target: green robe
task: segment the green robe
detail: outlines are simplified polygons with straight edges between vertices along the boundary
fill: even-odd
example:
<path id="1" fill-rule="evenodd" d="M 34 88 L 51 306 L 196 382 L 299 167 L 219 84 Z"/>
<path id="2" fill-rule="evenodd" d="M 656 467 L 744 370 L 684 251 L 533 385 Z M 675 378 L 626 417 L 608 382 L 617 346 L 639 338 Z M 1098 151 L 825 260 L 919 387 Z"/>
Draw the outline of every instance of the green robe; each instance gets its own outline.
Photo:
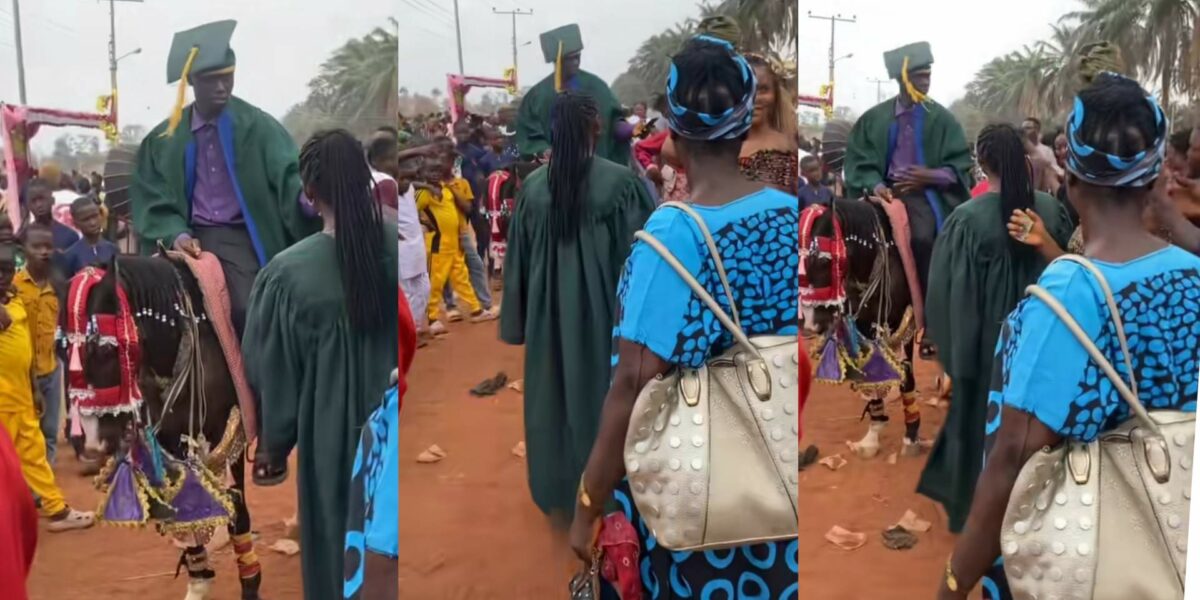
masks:
<path id="1" fill-rule="evenodd" d="M 938 348 L 938 359 L 954 385 L 948 415 L 921 476 L 918 492 L 943 504 L 948 512 L 951 532 L 959 532 L 964 526 L 983 461 L 987 406 L 997 341 L 1003 322 L 1025 294 L 1025 287 L 1036 282 L 1047 263 L 1032 247 L 1016 254 L 1006 229 L 1007 215 L 1001 215 L 999 193 L 989 192 L 958 207 L 947 220 L 933 251 L 926 311 L 926 331 Z M 1035 211 L 1041 216 L 1051 237 L 1064 249 L 1074 228 L 1063 205 L 1051 196 L 1038 192 L 1035 196 Z"/>
<path id="2" fill-rule="evenodd" d="M 384 224 L 385 254 L 380 259 L 389 276 L 381 299 L 385 317 L 381 326 L 363 334 L 350 329 L 334 238 L 322 233 L 314 234 L 276 256 L 257 277 L 250 301 L 243 345 L 246 375 L 262 400 L 262 448 L 271 456 L 286 456 L 297 448 L 297 477 L 302 551 L 301 556 L 305 598 L 342 598 L 343 554 L 352 466 L 362 425 L 380 402 L 398 362 L 397 281 L 396 225 Z"/>
<path id="3" fill-rule="evenodd" d="M 943 215 L 949 215 L 951 210 L 969 199 L 973 180 L 971 173 L 973 161 L 961 126 L 950 112 L 936 102 L 928 101 L 923 105 L 926 110 L 921 136 L 924 164 L 928 168 L 952 168 L 956 175 L 955 184 L 943 190 L 934 190 Z M 862 115 L 853 126 L 847 145 L 844 174 L 847 197 L 857 197 L 865 191 L 869 192 L 878 184 L 886 181 L 891 151 L 889 144 L 890 129 L 896 121 L 895 104 L 899 99 L 894 98 L 877 105 Z"/>
<path id="4" fill-rule="evenodd" d="M 526 346 L 524 372 L 524 415 L 529 484 L 535 504 L 546 514 L 572 515 L 578 482 L 598 432 L 601 409 L 610 384 L 613 328 L 617 309 L 616 288 L 635 235 L 655 209 L 646 187 L 630 169 L 596 158 L 588 174 L 586 207 L 577 239 L 557 243 L 550 232 L 550 212 L 554 210 L 548 184 L 548 170 L 545 166 L 528 175 L 511 221 L 504 272 L 504 305 L 500 320 L 501 339 L 506 343 Z"/>
<path id="5" fill-rule="evenodd" d="M 302 186 L 299 176 L 298 151 L 294 142 L 282 125 L 268 114 L 238 98 L 232 97 L 218 120 L 218 129 L 227 162 L 233 168 L 232 181 L 240 193 L 240 201 L 250 234 L 263 265 L 288 246 L 319 230 L 319 220 L 304 216 L 297 202 Z M 167 128 L 166 120 L 154 128 L 144 139 L 139 148 L 131 189 L 131 209 L 134 227 L 142 252 L 148 254 L 156 253 L 158 242 L 170 248 L 178 234 L 191 231 L 191 202 L 189 184 L 194 180 L 188 169 L 190 155 L 194 170 L 195 145 L 190 126 L 194 104 L 184 110 L 181 122 L 172 137 L 161 137 Z"/>
<path id="6" fill-rule="evenodd" d="M 520 105 L 516 126 L 516 144 L 522 156 L 538 156 L 550 148 L 551 109 L 557 96 L 554 85 L 554 75 L 550 74 L 528 91 Z M 624 118 L 619 101 L 605 82 L 592 74 L 580 70 L 570 88 L 592 96 L 598 104 L 602 132 L 609 132 L 599 136 L 595 154 L 619 165 L 629 165 L 631 146 L 629 142 L 617 140 L 614 136 L 616 124 Z"/>

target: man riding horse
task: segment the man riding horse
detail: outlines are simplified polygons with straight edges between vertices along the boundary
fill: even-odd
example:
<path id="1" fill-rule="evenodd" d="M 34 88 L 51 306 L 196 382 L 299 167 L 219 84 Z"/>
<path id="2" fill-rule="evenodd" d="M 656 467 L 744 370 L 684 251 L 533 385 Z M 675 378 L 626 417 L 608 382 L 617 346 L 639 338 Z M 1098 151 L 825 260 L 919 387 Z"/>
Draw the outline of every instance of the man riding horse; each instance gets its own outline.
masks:
<path id="1" fill-rule="evenodd" d="M 232 95 L 236 57 L 229 43 L 237 21 L 216 21 L 175 34 L 167 63 L 167 84 L 178 82 L 178 95 L 170 117 L 152 130 L 140 144 L 131 192 L 133 226 L 144 253 L 154 253 L 165 247 L 198 259 L 204 251 L 218 258 L 228 294 L 229 316 L 239 340 L 244 330 L 248 300 L 258 271 L 275 255 L 320 228 L 312 203 L 304 196 L 299 175 L 297 146 L 279 122 L 260 109 Z M 266 479 L 287 469 L 282 456 L 271 463 L 263 457 L 255 461 L 254 479 Z M 188 84 L 195 88 L 195 102 L 184 107 Z M 243 415 L 251 423 L 254 415 Z"/>

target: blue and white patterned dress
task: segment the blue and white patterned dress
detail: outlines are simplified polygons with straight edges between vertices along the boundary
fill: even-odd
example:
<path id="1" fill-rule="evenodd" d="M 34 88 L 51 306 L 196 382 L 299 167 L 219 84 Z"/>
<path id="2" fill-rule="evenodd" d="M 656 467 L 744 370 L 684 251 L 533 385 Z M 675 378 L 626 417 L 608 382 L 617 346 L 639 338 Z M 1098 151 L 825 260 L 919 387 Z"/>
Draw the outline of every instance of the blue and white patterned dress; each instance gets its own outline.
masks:
<path id="1" fill-rule="evenodd" d="M 1028 297 L 1014 310 L 1001 331 L 988 407 L 987 447 L 990 451 L 1001 423 L 1002 405 L 1029 413 L 1062 437 L 1088 442 L 1127 419 L 1130 411 L 1102 371 L 1045 303 Z M 1122 264 L 1093 261 L 1107 279 L 1121 312 L 1141 400 L 1148 408 L 1195 411 L 1200 337 L 1200 259 L 1177 247 L 1172 246 Z M 1046 269 L 1038 283 L 1065 306 L 1123 378 L 1127 372 L 1117 337 L 1102 291 L 1092 275 L 1078 264 L 1058 261 Z M 998 559 L 982 583 L 986 599 L 1005 600 L 1012 598 L 1004 576 L 1002 560 Z"/>
<path id="2" fill-rule="evenodd" d="M 776 190 L 765 190 L 718 207 L 691 205 L 703 218 L 717 244 L 741 318 L 742 327 L 749 335 L 798 334 L 798 199 Z M 639 569 L 648 600 L 690 598 L 705 600 L 759 599 L 764 600 L 795 600 L 798 596 L 798 543 L 796 539 L 715 551 L 674 553 L 658 545 L 639 515 L 625 481 L 615 491 L 615 499 L 638 530 L 641 546 Z M 636 242 L 618 287 L 620 310 L 614 332 L 614 366 L 616 343 L 621 338 L 643 346 L 670 363 L 694 368 L 733 345 L 733 339 L 703 302 L 695 296 L 674 270 L 648 245 Z M 661 208 L 652 215 L 644 229 L 663 243 L 712 295 L 726 312 L 731 311 L 699 228 L 690 217 L 677 209 Z"/>
<path id="3" fill-rule="evenodd" d="M 382 403 L 364 424 L 352 471 L 350 503 L 345 542 L 345 563 L 344 600 L 358 600 L 363 587 L 367 552 L 394 559 L 398 558 L 398 428 L 399 398 L 397 386 L 386 392 Z"/>

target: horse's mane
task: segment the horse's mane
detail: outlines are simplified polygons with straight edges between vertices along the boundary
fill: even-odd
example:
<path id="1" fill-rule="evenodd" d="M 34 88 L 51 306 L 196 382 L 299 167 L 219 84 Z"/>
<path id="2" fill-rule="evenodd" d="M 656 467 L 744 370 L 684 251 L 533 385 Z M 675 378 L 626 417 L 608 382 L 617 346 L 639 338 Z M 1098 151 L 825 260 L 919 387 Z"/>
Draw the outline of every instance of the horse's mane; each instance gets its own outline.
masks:
<path id="1" fill-rule="evenodd" d="M 832 235 L 832 219 L 835 214 L 841 223 L 843 236 L 848 238 L 852 236 L 864 240 L 874 240 L 877 236 L 877 227 L 882 226 L 884 241 L 891 242 L 892 238 L 890 228 L 890 224 L 882 208 L 867 200 L 847 199 L 835 199 L 832 204 L 833 210 L 828 211 L 813 223 L 813 235 L 827 236 Z"/>
<path id="2" fill-rule="evenodd" d="M 173 356 L 178 348 L 181 328 L 183 323 L 181 298 L 185 295 L 191 298 L 192 307 L 196 314 L 204 313 L 198 285 L 187 269 L 177 267 L 175 263 L 162 257 L 120 256 L 115 259 L 115 269 L 133 312 L 139 329 L 144 356 Z"/>

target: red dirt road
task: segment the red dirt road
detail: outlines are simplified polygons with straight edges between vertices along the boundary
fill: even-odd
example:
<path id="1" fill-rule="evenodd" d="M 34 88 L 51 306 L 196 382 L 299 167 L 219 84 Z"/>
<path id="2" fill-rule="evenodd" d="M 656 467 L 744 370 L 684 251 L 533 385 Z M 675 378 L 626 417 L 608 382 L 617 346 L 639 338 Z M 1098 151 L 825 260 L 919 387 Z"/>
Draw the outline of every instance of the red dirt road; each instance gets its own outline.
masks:
<path id="1" fill-rule="evenodd" d="M 938 504 L 914 492 L 927 454 L 920 457 L 898 457 L 897 465 L 889 465 L 885 457 L 900 450 L 904 421 L 899 400 L 887 403 L 890 421 L 883 435 L 880 456 L 868 461 L 856 457 L 846 446 L 844 441 L 861 439 L 868 425 L 858 419 L 864 403 L 847 388 L 815 384 L 805 409 L 802 448 L 814 443 L 821 451 L 821 457 L 840 453 L 849 463 L 835 472 L 817 464 L 802 473 L 799 485 L 800 531 L 800 597 L 825 600 L 917 600 L 933 598 L 943 575 L 943 564 L 953 548 L 954 538 L 946 529 L 946 519 Z M 882 545 L 880 534 L 896 522 L 910 509 L 932 524 L 930 532 L 918 534 L 919 541 L 913 549 L 893 551 Z M 922 413 L 922 438 L 934 438 L 945 417 L 945 411 L 923 403 L 933 396 L 934 365 L 918 361 L 917 371 Z M 868 535 L 866 545 L 854 551 L 843 550 L 826 541 L 823 536 L 835 525 Z"/>
<path id="2" fill-rule="evenodd" d="M 173 578 L 180 551 L 151 528 L 139 530 L 105 526 L 97 526 L 85 531 L 51 534 L 43 528 L 39 533 L 37 554 L 28 583 L 31 600 L 60 600 L 72 598 L 100 598 L 150 600 L 180 600 L 186 595 L 186 569 L 177 580 Z M 264 581 L 261 591 L 266 600 L 301 600 L 302 594 L 299 555 L 287 557 L 266 548 L 284 535 L 283 519 L 292 517 L 296 506 L 295 482 L 291 479 L 276 488 L 259 488 L 248 482 L 247 493 L 253 529 L 260 533 L 255 547 L 263 566 Z M 69 503 L 80 509 L 93 510 L 100 499 L 99 493 L 92 488 L 91 479 L 78 476 L 78 465 L 69 446 L 60 441 L 55 472 Z M 212 593 L 213 600 L 232 600 L 240 597 L 235 560 L 231 544 L 210 555 L 210 564 L 218 575 Z"/>
<path id="3" fill-rule="evenodd" d="M 524 600 L 563 597 L 571 569 L 578 567 L 563 539 L 534 506 L 527 490 L 525 462 L 510 452 L 523 437 L 522 396 L 508 388 L 489 398 L 472 398 L 467 390 L 502 370 L 512 379 L 521 379 L 522 350 L 498 342 L 495 325 L 455 324 L 450 337 L 420 350 L 411 369 L 400 429 L 400 598 Z M 883 436 L 884 452 L 873 461 L 863 461 L 845 451 L 844 440 L 860 438 L 867 426 L 856 419 L 862 407 L 856 395 L 845 389 L 816 385 L 805 412 L 805 444 L 818 444 L 824 455 L 841 452 L 850 463 L 835 473 L 820 465 L 803 472 L 800 483 L 800 598 L 827 600 L 891 599 L 906 600 L 932 598 L 953 543 L 939 508 L 913 491 L 925 457 L 900 458 L 897 465 L 887 465 L 886 455 L 899 449 L 903 421 L 898 403 L 888 405 L 894 421 Z M 881 544 L 879 533 L 897 521 L 908 508 L 934 524 L 931 532 L 919 534 L 919 544 L 909 551 L 890 551 Z M 847 553 L 826 542 L 822 537 L 834 524 L 869 535 L 867 545 Z M 944 417 L 944 411 L 923 405 L 923 435 L 933 438 Z M 449 455 L 436 464 L 418 464 L 415 457 L 435 443 Z M 918 366 L 918 381 L 925 398 L 931 394 L 933 372 L 928 364 Z"/>

